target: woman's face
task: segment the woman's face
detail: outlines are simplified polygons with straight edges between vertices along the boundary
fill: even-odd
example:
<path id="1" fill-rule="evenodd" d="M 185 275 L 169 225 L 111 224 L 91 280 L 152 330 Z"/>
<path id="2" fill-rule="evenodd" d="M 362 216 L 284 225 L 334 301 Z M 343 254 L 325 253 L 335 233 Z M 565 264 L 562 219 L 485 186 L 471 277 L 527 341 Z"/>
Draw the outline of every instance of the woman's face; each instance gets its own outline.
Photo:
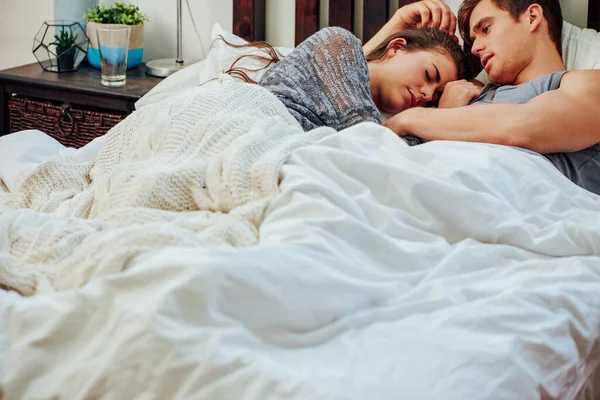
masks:
<path id="1" fill-rule="evenodd" d="M 436 51 L 428 50 L 407 51 L 403 50 L 404 39 L 396 39 L 400 45 L 391 45 L 384 59 L 380 61 L 369 62 L 369 68 L 371 83 L 371 90 L 375 103 L 380 110 L 391 114 L 395 114 L 412 107 L 424 107 L 432 103 L 436 104 L 446 84 L 451 81 L 457 80 L 457 69 L 451 57 L 445 52 L 441 53 Z"/>

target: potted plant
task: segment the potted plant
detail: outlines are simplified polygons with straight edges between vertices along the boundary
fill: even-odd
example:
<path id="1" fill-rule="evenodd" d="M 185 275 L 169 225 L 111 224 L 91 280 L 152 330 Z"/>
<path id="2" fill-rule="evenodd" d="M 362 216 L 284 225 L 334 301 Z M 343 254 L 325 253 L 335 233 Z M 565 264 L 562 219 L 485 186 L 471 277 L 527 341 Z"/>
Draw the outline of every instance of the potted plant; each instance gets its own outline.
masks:
<path id="1" fill-rule="evenodd" d="M 55 46 L 58 64 L 58 71 L 66 71 L 74 69 L 74 62 L 76 50 L 75 43 L 77 35 L 73 36 L 70 30 L 65 30 L 64 26 L 60 33 L 54 35 L 54 41 L 49 44 Z"/>
<path id="2" fill-rule="evenodd" d="M 129 45 L 127 64 L 128 69 L 136 67 L 139 65 L 143 57 L 143 30 L 144 22 L 148 20 L 148 16 L 140 12 L 139 7 L 132 5 L 128 5 L 122 2 L 116 2 L 111 8 L 103 5 L 97 5 L 89 10 L 83 17 L 87 22 L 87 35 L 90 40 L 90 44 L 87 55 L 88 61 L 93 67 L 100 68 L 100 54 L 99 54 L 96 30 L 99 24 L 123 24 L 131 26 L 130 40 Z"/>

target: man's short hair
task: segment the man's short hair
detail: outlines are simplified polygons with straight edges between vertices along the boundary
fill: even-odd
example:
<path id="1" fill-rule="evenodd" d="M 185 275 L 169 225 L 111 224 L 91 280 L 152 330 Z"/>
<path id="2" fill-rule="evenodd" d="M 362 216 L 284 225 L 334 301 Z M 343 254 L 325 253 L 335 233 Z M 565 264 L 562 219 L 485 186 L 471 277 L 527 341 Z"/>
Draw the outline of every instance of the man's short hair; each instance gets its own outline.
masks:
<path id="1" fill-rule="evenodd" d="M 559 0 L 490 0 L 501 9 L 508 12 L 516 22 L 531 4 L 537 4 L 542 7 L 544 16 L 548 22 L 548 26 L 549 34 L 559 53 L 562 57 L 562 30 L 563 18 Z M 461 35 L 465 43 L 465 48 L 471 48 L 473 43 L 470 34 L 470 20 L 473 10 L 482 0 L 465 0 L 460 7 L 458 14 L 458 22 Z"/>

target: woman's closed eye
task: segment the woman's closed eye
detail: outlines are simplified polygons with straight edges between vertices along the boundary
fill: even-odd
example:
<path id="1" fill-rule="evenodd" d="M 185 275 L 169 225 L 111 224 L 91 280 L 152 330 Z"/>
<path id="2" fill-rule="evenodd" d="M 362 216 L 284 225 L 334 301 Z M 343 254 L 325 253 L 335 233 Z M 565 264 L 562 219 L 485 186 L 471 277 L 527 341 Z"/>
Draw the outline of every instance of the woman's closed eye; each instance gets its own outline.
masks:
<path id="1" fill-rule="evenodd" d="M 432 62 L 431 67 L 426 67 L 424 71 L 425 71 L 426 82 L 429 83 L 436 82 L 440 82 L 441 78 L 440 79 L 440 74 L 438 68 Z"/>

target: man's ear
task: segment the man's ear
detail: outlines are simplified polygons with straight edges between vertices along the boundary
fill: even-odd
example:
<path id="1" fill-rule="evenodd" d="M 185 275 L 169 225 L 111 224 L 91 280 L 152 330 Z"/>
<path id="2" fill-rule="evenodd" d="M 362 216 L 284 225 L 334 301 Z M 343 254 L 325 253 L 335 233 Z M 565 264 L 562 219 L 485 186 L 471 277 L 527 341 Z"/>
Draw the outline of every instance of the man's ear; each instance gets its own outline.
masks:
<path id="1" fill-rule="evenodd" d="M 538 4 L 533 4 L 528 7 L 526 13 L 527 21 L 529 24 L 529 30 L 532 32 L 536 31 L 542 23 L 544 19 L 543 8 Z"/>
<path id="2" fill-rule="evenodd" d="M 405 48 L 407 41 L 403 38 L 398 38 L 391 40 L 388 45 L 387 54 L 388 57 L 392 57 L 396 55 L 398 51 L 402 50 Z"/>

